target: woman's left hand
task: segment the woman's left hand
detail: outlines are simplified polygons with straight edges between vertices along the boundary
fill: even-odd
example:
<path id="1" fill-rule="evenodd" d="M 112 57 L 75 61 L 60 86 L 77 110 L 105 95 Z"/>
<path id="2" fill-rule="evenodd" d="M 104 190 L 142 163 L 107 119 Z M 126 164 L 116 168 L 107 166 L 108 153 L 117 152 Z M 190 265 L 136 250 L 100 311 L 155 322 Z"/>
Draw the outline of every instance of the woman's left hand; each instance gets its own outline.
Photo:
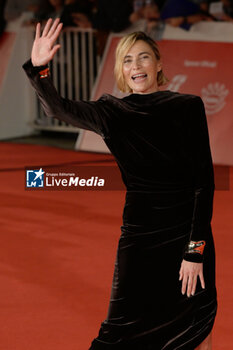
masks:
<path id="1" fill-rule="evenodd" d="M 183 259 L 179 273 L 180 277 L 179 278 L 180 282 L 182 279 L 182 286 L 181 291 L 183 295 L 184 295 L 186 291 L 189 298 L 190 296 L 195 294 L 196 286 L 198 276 L 200 279 L 201 285 L 204 290 L 205 286 L 205 285 L 203 273 L 203 263 L 196 263 L 187 261 Z"/>

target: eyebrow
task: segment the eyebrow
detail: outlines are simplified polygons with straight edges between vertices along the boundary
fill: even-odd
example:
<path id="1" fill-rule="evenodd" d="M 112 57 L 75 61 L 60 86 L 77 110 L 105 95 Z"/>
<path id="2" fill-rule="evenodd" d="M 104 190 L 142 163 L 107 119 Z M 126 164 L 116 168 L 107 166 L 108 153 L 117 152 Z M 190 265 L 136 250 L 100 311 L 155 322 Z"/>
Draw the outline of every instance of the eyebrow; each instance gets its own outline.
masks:
<path id="1" fill-rule="evenodd" d="M 144 54 L 148 54 L 151 55 L 151 53 L 144 51 L 145 52 L 140 52 L 138 56 L 140 56 Z M 125 59 L 133 56 L 131 55 L 127 55 L 123 58 Z"/>

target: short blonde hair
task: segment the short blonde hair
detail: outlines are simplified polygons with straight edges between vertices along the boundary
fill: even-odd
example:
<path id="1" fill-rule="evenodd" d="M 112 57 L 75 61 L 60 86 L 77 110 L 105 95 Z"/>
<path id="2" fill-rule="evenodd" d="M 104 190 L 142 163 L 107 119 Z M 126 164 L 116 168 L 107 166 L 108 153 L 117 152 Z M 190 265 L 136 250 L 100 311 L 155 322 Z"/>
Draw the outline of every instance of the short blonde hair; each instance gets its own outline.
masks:
<path id="1" fill-rule="evenodd" d="M 125 81 L 123 74 L 123 64 L 124 58 L 129 50 L 134 45 L 136 41 L 141 40 L 145 42 L 150 46 L 154 53 L 157 60 L 160 61 L 161 57 L 157 43 L 151 38 L 143 32 L 139 31 L 140 32 L 134 32 L 124 36 L 119 42 L 116 49 L 115 58 L 115 63 L 114 72 L 117 85 L 120 91 L 125 92 L 132 92 L 132 90 Z M 159 87 L 167 83 L 168 81 L 162 70 L 157 73 L 157 81 Z"/>

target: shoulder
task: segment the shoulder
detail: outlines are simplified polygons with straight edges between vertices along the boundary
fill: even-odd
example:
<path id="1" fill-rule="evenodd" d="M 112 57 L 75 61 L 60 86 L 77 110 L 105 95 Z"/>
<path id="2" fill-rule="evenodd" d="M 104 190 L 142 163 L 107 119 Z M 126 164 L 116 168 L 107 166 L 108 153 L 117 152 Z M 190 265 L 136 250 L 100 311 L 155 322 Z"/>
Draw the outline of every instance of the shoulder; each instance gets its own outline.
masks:
<path id="1" fill-rule="evenodd" d="M 103 94 L 98 100 L 99 103 L 104 103 L 108 106 L 114 109 L 124 109 L 128 110 L 128 108 L 132 109 L 147 106 L 163 105 L 172 108 L 174 107 L 186 109 L 194 105 L 203 105 L 203 101 L 199 96 L 192 94 L 187 94 L 178 92 L 174 92 L 169 90 L 164 90 L 162 91 L 158 91 L 154 93 L 146 94 L 136 94 L 134 93 L 129 95 L 122 98 L 118 98 L 112 95 L 108 94 Z"/>
<path id="2" fill-rule="evenodd" d="M 169 91 L 170 94 L 169 95 L 170 98 L 175 101 L 191 103 L 202 102 L 202 101 L 201 97 L 197 95 L 184 93 L 176 92 Z"/>
<path id="3" fill-rule="evenodd" d="M 106 101 L 110 101 L 114 103 L 128 102 L 131 101 L 153 101 L 160 100 L 169 101 L 167 100 L 174 101 L 189 101 L 202 100 L 199 96 L 191 94 L 187 94 L 178 92 L 174 92 L 169 90 L 160 90 L 162 91 L 157 91 L 153 93 L 145 94 L 141 94 L 133 93 L 121 98 L 118 98 L 112 95 L 108 94 L 103 94 L 100 99 Z"/>
<path id="4" fill-rule="evenodd" d="M 198 109 L 198 110 L 203 109 L 204 109 L 204 104 L 200 96 L 197 95 L 184 93 L 176 92 L 169 91 L 169 93 L 167 97 L 167 101 L 163 101 L 166 102 L 170 101 L 170 104 L 175 107 L 180 108 L 187 112 Z"/>

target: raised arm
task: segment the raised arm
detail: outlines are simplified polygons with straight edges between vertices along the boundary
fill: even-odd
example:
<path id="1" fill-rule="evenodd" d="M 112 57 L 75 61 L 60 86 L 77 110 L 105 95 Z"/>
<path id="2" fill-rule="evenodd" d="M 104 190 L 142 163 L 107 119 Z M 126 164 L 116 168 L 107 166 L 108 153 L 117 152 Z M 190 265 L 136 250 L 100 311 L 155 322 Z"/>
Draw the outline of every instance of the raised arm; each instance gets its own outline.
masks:
<path id="1" fill-rule="evenodd" d="M 61 45 L 55 44 L 58 37 L 62 29 L 62 23 L 59 23 L 59 18 L 53 22 L 51 18 L 47 22 L 42 33 L 40 24 L 38 22 L 36 29 L 36 34 L 32 49 L 31 60 L 27 61 L 23 66 L 26 73 L 39 98 L 46 115 L 49 117 L 54 117 L 62 121 L 80 128 L 93 131 L 99 134 L 103 137 L 108 133 L 107 120 L 108 116 L 102 98 L 95 102 L 74 101 L 61 97 L 56 90 L 50 77 L 48 64 L 53 58 L 56 53 L 59 49 Z"/>

